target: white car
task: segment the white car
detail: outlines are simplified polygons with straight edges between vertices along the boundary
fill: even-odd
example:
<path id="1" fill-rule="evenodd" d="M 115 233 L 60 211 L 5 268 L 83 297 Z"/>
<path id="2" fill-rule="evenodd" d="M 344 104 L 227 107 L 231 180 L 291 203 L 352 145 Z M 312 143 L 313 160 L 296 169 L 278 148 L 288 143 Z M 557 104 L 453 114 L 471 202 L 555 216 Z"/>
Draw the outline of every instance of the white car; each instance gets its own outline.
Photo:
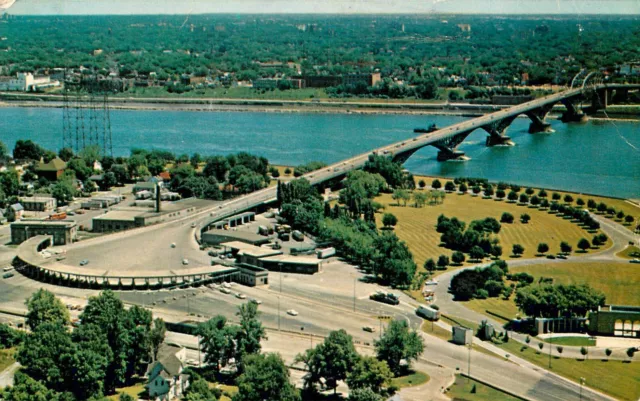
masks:
<path id="1" fill-rule="evenodd" d="M 228 289 L 231 288 L 231 283 L 227 282 L 224 282 L 222 285 L 223 287 Z"/>
<path id="2" fill-rule="evenodd" d="M 188 265 L 189 263 L 188 258 L 187 260 L 186 258 L 182 260 L 182 264 L 184 265 Z"/>
<path id="3" fill-rule="evenodd" d="M 291 315 L 292 316 L 297 316 L 298 314 L 298 312 L 296 310 L 292 309 L 288 310 L 287 309 L 287 314 Z"/>
<path id="4" fill-rule="evenodd" d="M 262 303 L 262 301 L 258 299 L 253 298 L 249 300 L 251 301 L 249 302 L 259 305 L 263 304 Z"/>
<path id="5" fill-rule="evenodd" d="M 430 280 L 425 282 L 425 285 L 437 285 L 438 283 L 438 281 L 434 280 Z"/>
<path id="6" fill-rule="evenodd" d="M 246 295 L 245 295 L 241 293 L 236 293 L 235 296 L 236 298 L 241 299 L 246 299 Z"/>
<path id="7" fill-rule="evenodd" d="M 228 288 L 222 287 L 221 289 L 220 287 L 220 292 L 226 294 L 230 294 L 231 292 Z"/>

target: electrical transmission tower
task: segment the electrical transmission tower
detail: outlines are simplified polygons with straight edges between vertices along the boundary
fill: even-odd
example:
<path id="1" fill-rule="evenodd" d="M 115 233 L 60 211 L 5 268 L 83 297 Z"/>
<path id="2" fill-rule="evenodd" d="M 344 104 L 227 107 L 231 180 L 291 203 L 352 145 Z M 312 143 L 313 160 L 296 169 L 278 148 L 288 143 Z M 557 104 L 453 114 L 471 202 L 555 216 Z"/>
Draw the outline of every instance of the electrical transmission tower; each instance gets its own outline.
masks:
<path id="1" fill-rule="evenodd" d="M 111 91 L 111 87 L 108 80 L 100 80 L 96 73 L 74 77 L 65 73 L 63 99 L 63 146 L 71 149 L 77 154 L 87 146 L 95 146 L 99 148 L 102 156 L 113 156 L 112 137 L 108 96 Z"/>

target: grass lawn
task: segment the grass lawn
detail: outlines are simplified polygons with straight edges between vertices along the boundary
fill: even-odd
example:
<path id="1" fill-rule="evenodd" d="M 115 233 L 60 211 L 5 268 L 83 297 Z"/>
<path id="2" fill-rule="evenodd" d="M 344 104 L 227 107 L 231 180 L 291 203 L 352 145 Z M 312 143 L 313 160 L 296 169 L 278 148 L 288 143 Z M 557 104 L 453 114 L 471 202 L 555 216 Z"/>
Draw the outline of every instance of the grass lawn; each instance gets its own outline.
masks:
<path id="1" fill-rule="evenodd" d="M 116 389 L 116 394 L 108 396 L 107 399 L 115 401 L 118 401 L 121 393 L 125 393 L 131 396 L 136 400 L 141 396 L 145 395 L 146 391 L 144 387 L 145 383 L 141 381 L 138 383 L 131 386 Z"/>
<path id="2" fill-rule="evenodd" d="M 481 197 L 474 197 L 469 194 L 447 194 L 443 204 L 426 206 L 422 208 L 397 206 L 390 194 L 383 194 L 375 199 L 386 206 L 385 212 L 394 214 L 399 220 L 395 230 L 396 234 L 407 243 L 420 270 L 423 269 L 424 261 L 429 258 L 437 259 L 440 254 L 451 256 L 452 251 L 439 246 L 441 234 L 435 231 L 437 217 L 441 214 L 451 217 L 456 217 L 469 224 L 472 220 L 493 217 L 499 220 L 503 212 L 510 212 L 517 220 L 512 224 L 503 224 L 500 233 L 496 235 L 503 248 L 503 259 L 510 259 L 512 245 L 518 243 L 524 246 L 525 251 L 522 257 L 527 258 L 535 257 L 538 243 L 545 242 L 550 246 L 550 253 L 558 253 L 560 241 L 566 241 L 575 247 L 580 237 L 590 239 L 594 236 L 577 225 L 547 212 L 502 201 L 486 200 Z M 518 218 L 523 212 L 531 215 L 531 221 L 527 224 L 521 224 Z M 375 215 L 381 227 L 382 213 Z M 602 248 L 610 247 L 610 242 Z"/>
<path id="3" fill-rule="evenodd" d="M 635 246 L 629 246 L 622 251 L 616 254 L 616 256 L 623 258 L 628 259 L 640 258 L 640 248 L 639 248 Z"/>
<path id="4" fill-rule="evenodd" d="M 449 397 L 454 401 L 519 401 L 519 399 L 502 392 L 493 388 L 480 383 L 472 379 L 468 379 L 458 374 L 454 383 L 448 390 L 446 394 Z M 471 392 L 475 386 L 475 393 Z"/>
<path id="5" fill-rule="evenodd" d="M 425 383 L 429 381 L 430 377 L 426 373 L 418 371 L 412 371 L 410 374 L 392 379 L 392 384 L 400 388 L 417 386 Z"/>
<path id="6" fill-rule="evenodd" d="M 513 300 L 516 298 L 513 294 L 510 300 L 505 300 L 501 297 L 497 298 L 477 299 L 461 302 L 464 306 L 479 313 L 481 313 L 489 316 L 493 319 L 503 323 L 507 323 L 509 318 L 510 319 L 516 318 L 516 315 L 520 313 Z M 495 315 L 488 313 L 487 311 L 494 313 Z M 505 318 L 498 317 L 500 316 Z"/>
<path id="7" fill-rule="evenodd" d="M 15 351 L 14 347 L 9 349 L 0 349 L 0 372 L 4 371 L 7 368 L 15 362 L 14 355 L 15 357 Z"/>
<path id="8" fill-rule="evenodd" d="M 430 322 L 426 321 L 422 324 L 421 328 L 423 332 L 434 336 L 447 341 L 451 340 L 452 334 L 449 330 L 444 329 L 437 325 L 433 324 Z"/>
<path id="9" fill-rule="evenodd" d="M 586 380 L 586 385 L 622 400 L 631 400 L 636 401 L 640 396 L 640 363 L 625 363 L 621 361 L 614 361 L 588 360 L 584 361 L 566 358 L 552 359 L 552 371 L 576 382 L 583 376 Z M 548 355 L 544 353 L 538 354 L 534 349 L 529 347 L 521 351 L 522 344 L 512 341 L 498 346 L 513 355 L 527 360 L 546 369 L 548 368 Z"/>
<path id="10" fill-rule="evenodd" d="M 588 337 L 580 336 L 575 337 L 556 337 L 551 339 L 547 338 L 542 340 L 553 345 L 574 346 L 596 346 L 596 341 Z"/>
<path id="11" fill-rule="evenodd" d="M 215 383 L 209 382 L 209 387 L 212 388 L 218 388 L 222 390 L 223 394 L 220 399 L 220 401 L 231 401 L 232 397 L 238 392 L 238 387 L 236 386 L 227 385 L 218 383 Z"/>
<path id="12" fill-rule="evenodd" d="M 569 262 L 567 263 L 516 267 L 510 268 L 510 272 L 519 272 L 523 271 L 532 274 L 536 279 L 541 276 L 554 278 L 555 283 L 587 284 L 603 292 L 606 296 L 606 303 L 624 305 L 640 305 L 640 270 L 637 265 L 620 263 L 577 263 Z"/>

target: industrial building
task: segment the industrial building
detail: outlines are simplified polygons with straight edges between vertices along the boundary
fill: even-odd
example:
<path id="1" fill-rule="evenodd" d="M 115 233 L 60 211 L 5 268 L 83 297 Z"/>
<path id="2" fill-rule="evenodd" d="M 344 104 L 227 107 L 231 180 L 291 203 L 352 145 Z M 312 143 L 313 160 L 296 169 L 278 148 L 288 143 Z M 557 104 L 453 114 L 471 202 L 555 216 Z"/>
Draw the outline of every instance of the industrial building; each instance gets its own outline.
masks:
<path id="1" fill-rule="evenodd" d="M 77 240 L 77 225 L 74 221 L 66 220 L 20 220 L 10 224 L 12 244 L 19 244 L 33 237 L 40 235 L 46 235 L 53 236 L 53 245 L 65 245 Z"/>
<path id="2" fill-rule="evenodd" d="M 209 245 L 218 245 L 234 241 L 238 241 L 258 246 L 268 243 L 270 240 L 269 238 L 249 231 L 213 229 L 202 233 L 201 238 L 202 242 Z"/>
<path id="3" fill-rule="evenodd" d="M 314 274 L 322 271 L 323 261 L 314 257 L 310 257 L 287 255 L 276 255 L 259 258 L 259 266 L 271 271 L 279 271 L 291 273 L 310 274 Z"/>
<path id="4" fill-rule="evenodd" d="M 35 76 L 29 72 L 18 72 L 15 77 L 0 77 L 0 90 L 5 91 L 21 91 L 26 92 L 60 86 L 60 81 L 52 81 L 49 76 Z"/>
<path id="5" fill-rule="evenodd" d="M 31 197 L 24 197 L 20 198 L 20 202 L 25 210 L 29 211 L 46 212 L 51 211 L 56 209 L 57 205 L 56 199 L 48 196 L 35 196 Z"/>

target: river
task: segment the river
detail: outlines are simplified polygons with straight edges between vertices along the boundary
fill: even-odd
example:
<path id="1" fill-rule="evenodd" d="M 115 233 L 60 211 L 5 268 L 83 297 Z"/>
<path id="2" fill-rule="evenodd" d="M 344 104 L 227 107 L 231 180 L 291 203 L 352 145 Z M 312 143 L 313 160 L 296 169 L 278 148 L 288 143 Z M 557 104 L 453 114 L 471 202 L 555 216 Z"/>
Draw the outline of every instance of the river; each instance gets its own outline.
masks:
<path id="1" fill-rule="evenodd" d="M 368 150 L 413 136 L 413 129 L 435 123 L 440 127 L 462 121 L 464 117 L 448 116 L 380 114 L 375 115 L 355 114 L 156 111 L 130 110 L 111 110 L 113 147 L 115 156 L 128 155 L 132 147 L 167 149 L 177 154 L 198 152 L 203 155 L 225 154 L 243 151 L 265 156 L 274 164 L 295 165 L 314 160 L 331 163 Z M 516 182 L 525 185 L 628 198 L 640 198 L 640 123 L 636 121 L 616 121 L 594 120 L 584 124 L 566 124 L 550 118 L 555 134 L 527 134 L 529 119 L 522 118 L 516 120 L 507 131 L 517 146 L 509 148 L 488 148 L 484 145 L 486 134 L 478 129 L 459 147 L 470 157 L 471 161 L 437 163 L 435 147 L 422 148 L 404 164 L 414 174 L 446 176 L 484 177 L 494 181 Z M 62 147 L 62 109 L 7 107 L 0 109 L 0 138 L 11 150 L 18 139 L 31 139 L 50 150 Z"/>

